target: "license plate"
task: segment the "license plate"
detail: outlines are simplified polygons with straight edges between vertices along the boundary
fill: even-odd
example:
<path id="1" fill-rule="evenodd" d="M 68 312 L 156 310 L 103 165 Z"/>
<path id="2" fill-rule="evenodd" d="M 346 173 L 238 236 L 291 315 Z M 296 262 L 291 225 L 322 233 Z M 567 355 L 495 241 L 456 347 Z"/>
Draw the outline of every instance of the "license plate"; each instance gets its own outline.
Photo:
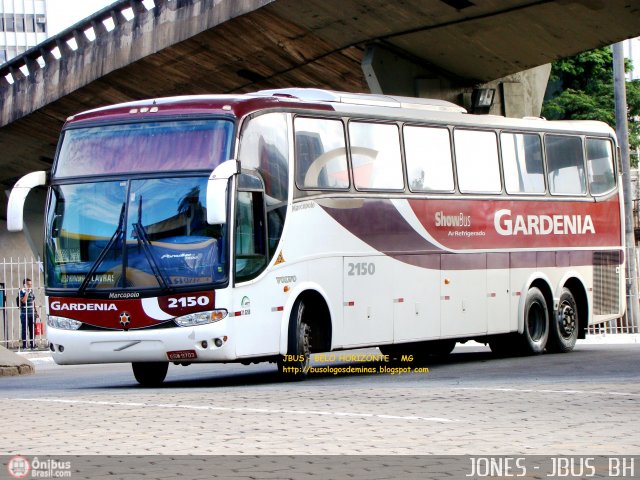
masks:
<path id="1" fill-rule="evenodd" d="M 195 359 L 197 358 L 197 354 L 195 350 L 185 350 L 181 351 L 175 351 L 167 352 L 168 360 L 184 360 Z"/>

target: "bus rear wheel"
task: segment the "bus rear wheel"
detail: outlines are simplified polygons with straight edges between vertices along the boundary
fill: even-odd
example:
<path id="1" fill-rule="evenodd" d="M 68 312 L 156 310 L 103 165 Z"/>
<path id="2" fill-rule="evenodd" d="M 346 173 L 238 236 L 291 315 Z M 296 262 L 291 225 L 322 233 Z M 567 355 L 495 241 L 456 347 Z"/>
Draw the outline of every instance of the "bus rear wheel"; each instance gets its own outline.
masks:
<path id="1" fill-rule="evenodd" d="M 310 327 L 305 321 L 305 304 L 302 299 L 298 299 L 295 303 L 292 312 L 289 325 L 288 345 L 287 354 L 280 356 L 277 363 L 279 373 L 287 380 L 304 380 L 308 374 L 310 360 L 311 346 L 311 331 Z"/>
<path id="2" fill-rule="evenodd" d="M 521 351 L 525 354 L 539 354 L 543 352 L 546 346 L 549 333 L 549 315 L 546 301 L 544 296 L 540 290 L 536 287 L 531 287 L 528 292 L 525 303 L 524 314 L 524 328 L 521 337 Z"/>
<path id="3" fill-rule="evenodd" d="M 555 352 L 562 353 L 571 351 L 575 346 L 577 340 L 579 327 L 578 310 L 575 299 L 571 291 L 567 288 L 563 288 L 559 301 L 557 310 L 551 322 L 547 350 L 550 352 Z"/>
<path id="4" fill-rule="evenodd" d="M 163 383 L 167 373 L 169 364 L 166 362 L 133 362 L 132 367 L 135 378 L 141 386 L 148 387 L 152 387 L 159 386 Z"/>

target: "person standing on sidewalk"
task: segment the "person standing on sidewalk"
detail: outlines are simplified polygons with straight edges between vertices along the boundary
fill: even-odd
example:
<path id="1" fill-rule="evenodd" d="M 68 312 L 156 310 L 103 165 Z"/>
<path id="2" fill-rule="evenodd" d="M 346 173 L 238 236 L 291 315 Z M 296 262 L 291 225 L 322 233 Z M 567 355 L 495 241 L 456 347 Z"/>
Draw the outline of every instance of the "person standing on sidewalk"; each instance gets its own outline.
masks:
<path id="1" fill-rule="evenodd" d="M 23 282 L 23 287 L 19 293 L 21 327 L 22 347 L 24 349 L 30 348 L 35 349 L 35 323 L 38 316 L 35 307 L 35 297 L 32 288 L 32 280 L 29 278 L 25 278 Z"/>

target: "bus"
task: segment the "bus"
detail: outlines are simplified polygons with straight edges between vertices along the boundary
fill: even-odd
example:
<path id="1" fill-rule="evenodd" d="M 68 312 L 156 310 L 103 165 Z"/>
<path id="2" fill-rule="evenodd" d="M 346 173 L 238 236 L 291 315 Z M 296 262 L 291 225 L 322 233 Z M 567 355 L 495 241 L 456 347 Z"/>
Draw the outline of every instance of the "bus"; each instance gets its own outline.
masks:
<path id="1" fill-rule="evenodd" d="M 533 354 L 571 351 L 590 325 L 618 318 L 624 314 L 624 224 L 616 136 L 607 124 L 590 121 L 553 121 L 470 114 L 455 104 L 439 100 L 294 88 L 233 95 L 186 96 L 133 102 L 91 110 L 66 119 L 51 172 L 34 172 L 20 179 L 11 192 L 8 209 L 8 230 L 21 231 L 23 204 L 32 187 L 48 187 L 44 229 L 47 335 L 56 364 L 131 362 L 135 379 L 144 386 L 163 383 L 170 363 L 185 365 L 198 362 L 274 362 L 286 377 L 305 378 L 312 353 L 375 347 L 388 356 L 409 355 L 419 358 L 450 353 L 458 341 L 478 340 L 500 354 Z"/>

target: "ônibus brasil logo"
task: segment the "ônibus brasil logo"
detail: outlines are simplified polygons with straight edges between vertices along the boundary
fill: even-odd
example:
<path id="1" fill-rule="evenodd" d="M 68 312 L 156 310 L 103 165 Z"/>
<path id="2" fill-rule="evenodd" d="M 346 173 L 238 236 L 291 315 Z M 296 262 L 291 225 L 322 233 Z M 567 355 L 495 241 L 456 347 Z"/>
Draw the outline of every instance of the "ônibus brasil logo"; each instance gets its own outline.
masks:
<path id="1" fill-rule="evenodd" d="M 26 478 L 31 470 L 30 462 L 26 458 L 19 456 L 15 456 L 9 460 L 7 465 L 8 473 L 14 478 Z"/>
<path id="2" fill-rule="evenodd" d="M 10 459 L 7 465 L 7 470 L 11 477 L 16 478 L 27 478 L 31 472 L 31 477 L 38 478 L 70 478 L 72 473 L 71 470 L 71 462 L 52 459 L 41 460 L 36 456 L 30 461 L 26 458 L 18 455 Z"/>

